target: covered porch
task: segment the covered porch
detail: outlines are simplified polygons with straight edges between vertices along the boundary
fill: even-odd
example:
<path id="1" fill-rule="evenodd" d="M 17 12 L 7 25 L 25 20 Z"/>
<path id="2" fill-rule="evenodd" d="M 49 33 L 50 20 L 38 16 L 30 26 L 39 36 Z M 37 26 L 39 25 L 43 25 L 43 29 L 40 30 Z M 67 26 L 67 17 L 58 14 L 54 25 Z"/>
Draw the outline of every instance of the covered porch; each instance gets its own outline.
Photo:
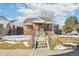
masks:
<path id="1" fill-rule="evenodd" d="M 40 23 L 34 23 L 37 28 L 37 30 L 40 30 L 41 27 L 44 31 L 52 31 L 52 24 Z"/>
<path id="2" fill-rule="evenodd" d="M 53 25 L 53 23 L 51 22 L 45 22 L 44 20 L 38 21 L 40 20 L 36 21 L 33 21 L 33 29 L 37 28 L 36 29 L 36 30 L 40 30 L 41 28 L 45 31 L 52 31 L 53 27 L 52 29 Z"/>

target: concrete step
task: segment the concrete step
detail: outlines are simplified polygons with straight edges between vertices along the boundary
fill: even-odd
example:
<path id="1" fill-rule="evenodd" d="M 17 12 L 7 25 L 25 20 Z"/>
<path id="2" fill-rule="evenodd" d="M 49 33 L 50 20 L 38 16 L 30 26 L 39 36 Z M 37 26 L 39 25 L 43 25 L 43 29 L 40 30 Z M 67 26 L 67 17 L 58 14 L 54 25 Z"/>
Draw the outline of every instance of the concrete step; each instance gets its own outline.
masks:
<path id="1" fill-rule="evenodd" d="M 45 41 L 40 41 L 38 42 L 37 43 L 37 48 L 43 48 L 47 47 L 47 45 Z"/>

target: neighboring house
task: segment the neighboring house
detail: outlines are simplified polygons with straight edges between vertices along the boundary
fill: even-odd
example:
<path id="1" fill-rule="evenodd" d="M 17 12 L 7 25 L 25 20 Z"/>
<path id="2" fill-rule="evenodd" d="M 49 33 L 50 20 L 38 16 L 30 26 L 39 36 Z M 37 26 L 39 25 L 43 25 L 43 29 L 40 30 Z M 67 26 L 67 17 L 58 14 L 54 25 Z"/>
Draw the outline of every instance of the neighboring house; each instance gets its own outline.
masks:
<path id="1" fill-rule="evenodd" d="M 8 21 L 5 17 L 1 16 L 0 17 L 0 35 L 3 35 L 8 34 L 9 30 L 9 25 L 8 27 L 9 19 Z"/>
<path id="2" fill-rule="evenodd" d="M 41 28 L 45 31 L 52 31 L 53 27 L 53 23 L 52 19 L 46 18 L 26 18 L 23 23 L 24 23 L 23 29 L 24 31 L 23 30 L 24 34 L 32 34 L 34 30 L 35 32 L 37 29 L 37 31 Z"/>
<path id="3" fill-rule="evenodd" d="M 78 31 L 76 29 L 72 29 L 74 30 L 70 33 L 73 34 L 78 34 Z"/>
<path id="4" fill-rule="evenodd" d="M 9 22 L 10 21 L 5 18 L 6 17 L 0 16 L 0 29 L 1 27 L 5 28 Z"/>
<path id="5" fill-rule="evenodd" d="M 28 34 L 33 34 L 34 31 L 39 31 L 40 29 L 44 29 L 42 30 L 46 31 L 50 33 L 54 33 L 53 29 L 57 32 L 58 32 L 59 28 L 59 25 L 55 25 L 55 30 L 53 26 L 53 22 L 52 19 L 48 18 L 26 18 L 23 23 L 21 23 L 16 20 L 11 20 L 11 21 L 6 19 L 5 17 L 1 16 L 0 17 L 0 30 L 2 28 L 6 28 L 7 25 L 9 25 L 9 29 L 10 27 L 9 32 L 10 33 L 6 33 L 10 35 L 15 35 Z"/>
<path id="6" fill-rule="evenodd" d="M 54 24 L 54 30 L 55 34 L 60 34 L 59 31 L 59 25 L 58 24 Z"/>
<path id="7" fill-rule="evenodd" d="M 1 29 L 0 33 L 2 33 L 2 31 L 9 35 L 16 35 L 19 34 L 17 35 L 23 34 L 23 27 L 21 23 L 15 20 L 11 20 L 11 21 L 6 19 L 5 17 L 1 16 L 0 17 L 0 31 Z M 3 31 L 4 30 L 6 31 Z"/>
<path id="8" fill-rule="evenodd" d="M 10 20 L 10 28 L 9 35 L 19 35 L 23 34 L 23 27 L 21 23 L 16 20 L 12 20 L 11 22 Z"/>

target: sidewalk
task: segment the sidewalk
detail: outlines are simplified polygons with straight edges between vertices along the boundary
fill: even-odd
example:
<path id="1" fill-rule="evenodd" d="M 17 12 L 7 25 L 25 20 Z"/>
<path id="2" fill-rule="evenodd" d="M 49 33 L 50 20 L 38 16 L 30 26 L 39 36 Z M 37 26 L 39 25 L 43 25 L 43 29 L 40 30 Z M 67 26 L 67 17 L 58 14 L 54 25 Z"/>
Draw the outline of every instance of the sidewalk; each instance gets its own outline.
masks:
<path id="1" fill-rule="evenodd" d="M 50 50 L 46 48 L 39 48 L 41 49 L 30 50 L 26 49 L 22 49 L 10 50 L 0 50 L 0 56 L 49 56 L 53 55 L 60 54 L 73 51 L 74 50 Z"/>

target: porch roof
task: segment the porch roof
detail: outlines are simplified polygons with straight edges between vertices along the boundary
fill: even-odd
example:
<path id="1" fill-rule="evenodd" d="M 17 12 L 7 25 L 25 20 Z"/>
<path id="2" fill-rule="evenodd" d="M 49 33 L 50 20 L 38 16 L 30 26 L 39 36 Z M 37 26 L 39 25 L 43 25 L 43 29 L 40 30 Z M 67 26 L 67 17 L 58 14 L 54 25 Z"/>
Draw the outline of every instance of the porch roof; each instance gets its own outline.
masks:
<path id="1" fill-rule="evenodd" d="M 32 23 L 26 23 L 23 25 L 32 25 Z"/>
<path id="2" fill-rule="evenodd" d="M 40 19 L 37 19 L 33 20 L 33 23 L 44 23 L 45 21 L 44 20 L 39 18 Z"/>
<path id="3" fill-rule="evenodd" d="M 45 24 L 53 23 L 52 20 L 53 19 L 45 18 L 26 18 L 24 22 L 24 24 L 28 24 L 37 23 L 47 23 Z"/>

